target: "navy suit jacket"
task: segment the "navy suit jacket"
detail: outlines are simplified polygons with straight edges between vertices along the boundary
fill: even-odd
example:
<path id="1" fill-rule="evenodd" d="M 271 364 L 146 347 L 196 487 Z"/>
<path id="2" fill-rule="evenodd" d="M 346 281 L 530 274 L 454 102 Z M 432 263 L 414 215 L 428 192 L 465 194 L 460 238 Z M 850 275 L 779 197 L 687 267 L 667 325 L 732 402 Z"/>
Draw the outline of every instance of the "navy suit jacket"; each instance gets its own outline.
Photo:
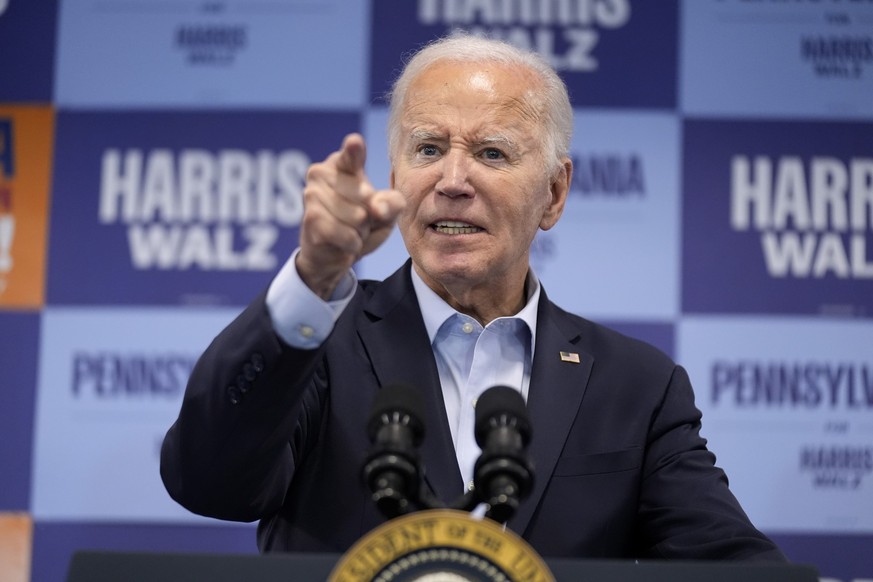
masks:
<path id="1" fill-rule="evenodd" d="M 178 419 L 169 431 L 162 447 L 161 473 L 170 495 L 193 512 L 223 519 L 260 522 L 257 540 L 262 551 L 342 552 L 383 520 L 360 476 L 369 445 L 366 423 L 375 393 L 381 386 L 402 381 L 421 389 L 426 406 L 426 435 L 420 450 L 427 486 L 443 501 L 455 500 L 464 490 L 447 421 L 436 364 L 411 282 L 409 262 L 384 282 L 363 281 L 326 342 L 317 350 L 292 349 L 274 333 L 262 294 L 212 342 L 193 370 Z M 535 485 L 508 525 L 544 556 L 620 558 L 747 559 L 785 560 L 777 548 L 751 524 L 728 488 L 727 481 L 699 434 L 700 418 L 686 372 L 653 347 L 561 310 L 542 293 L 538 310 L 538 324 L 528 400 L 533 435 L 529 450 L 535 467 Z M 578 353 L 580 363 L 561 361 L 560 352 Z"/>

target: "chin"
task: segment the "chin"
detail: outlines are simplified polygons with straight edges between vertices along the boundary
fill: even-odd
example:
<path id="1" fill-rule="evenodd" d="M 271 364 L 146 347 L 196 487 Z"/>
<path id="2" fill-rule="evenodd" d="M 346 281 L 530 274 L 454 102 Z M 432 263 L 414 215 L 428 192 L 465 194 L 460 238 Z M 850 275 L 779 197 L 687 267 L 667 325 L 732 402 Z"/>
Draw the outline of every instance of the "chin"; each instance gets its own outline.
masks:
<path id="1" fill-rule="evenodd" d="M 436 256 L 426 257 L 424 261 L 418 264 L 432 277 L 437 280 L 453 280 L 474 277 L 479 270 L 468 259 L 461 257 L 438 255 Z"/>

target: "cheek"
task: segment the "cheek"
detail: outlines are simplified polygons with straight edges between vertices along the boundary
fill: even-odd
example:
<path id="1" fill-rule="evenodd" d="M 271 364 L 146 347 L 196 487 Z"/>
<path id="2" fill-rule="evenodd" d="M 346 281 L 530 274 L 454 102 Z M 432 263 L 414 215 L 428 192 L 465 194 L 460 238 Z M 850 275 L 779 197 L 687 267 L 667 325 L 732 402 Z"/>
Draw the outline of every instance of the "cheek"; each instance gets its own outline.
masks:
<path id="1" fill-rule="evenodd" d="M 407 203 L 405 207 L 398 216 L 397 225 L 404 238 L 409 240 L 418 239 L 421 235 L 419 231 L 422 230 L 417 219 L 420 208 L 420 202 L 407 196 Z"/>
<path id="2" fill-rule="evenodd" d="M 543 185 L 541 181 L 518 184 L 514 185 L 512 190 L 515 202 L 512 206 L 512 213 L 522 220 L 533 221 L 535 217 L 537 222 L 548 205 L 550 198 L 548 187 Z"/>
<path id="3" fill-rule="evenodd" d="M 552 196 L 550 186 L 549 184 L 537 183 L 532 191 L 539 192 L 531 201 L 529 211 L 531 215 L 536 215 L 538 222 L 551 204 Z"/>
<path id="4" fill-rule="evenodd" d="M 405 200 L 405 205 L 399 216 L 400 221 L 412 222 L 414 219 L 421 211 L 422 197 L 410 193 L 409 190 L 402 190 Z"/>
<path id="5" fill-rule="evenodd" d="M 394 188 L 402 193 L 407 202 L 407 208 L 411 207 L 416 208 L 420 205 L 420 201 L 423 196 L 422 180 L 417 180 L 408 177 L 396 181 Z"/>
<path id="6" fill-rule="evenodd" d="M 397 223 L 398 227 L 402 230 L 406 230 L 412 222 L 415 212 L 409 200 L 408 199 L 405 208 L 398 214 Z"/>

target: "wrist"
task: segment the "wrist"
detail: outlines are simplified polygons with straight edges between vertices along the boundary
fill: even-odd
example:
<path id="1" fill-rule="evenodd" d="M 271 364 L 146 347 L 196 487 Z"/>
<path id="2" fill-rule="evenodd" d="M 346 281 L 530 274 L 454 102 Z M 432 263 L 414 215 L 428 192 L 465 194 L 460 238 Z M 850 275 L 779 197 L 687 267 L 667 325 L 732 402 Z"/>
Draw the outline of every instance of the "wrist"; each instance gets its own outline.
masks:
<path id="1" fill-rule="evenodd" d="M 316 295 L 324 301 L 328 301 L 332 296 L 337 287 L 346 275 L 350 267 L 344 266 L 337 269 L 328 268 L 308 260 L 302 251 L 296 255 L 295 267 L 300 278 L 307 287 Z"/>

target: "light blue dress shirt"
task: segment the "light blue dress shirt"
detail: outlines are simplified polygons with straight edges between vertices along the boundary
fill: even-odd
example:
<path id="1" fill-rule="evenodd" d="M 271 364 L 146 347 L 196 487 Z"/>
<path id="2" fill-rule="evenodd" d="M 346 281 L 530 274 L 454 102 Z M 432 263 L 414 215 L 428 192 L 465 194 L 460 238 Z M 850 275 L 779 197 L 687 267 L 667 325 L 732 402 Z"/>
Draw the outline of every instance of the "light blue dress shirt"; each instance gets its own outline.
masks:
<path id="1" fill-rule="evenodd" d="M 474 318 L 456 311 L 425 284 L 413 269 L 412 280 L 437 364 L 449 424 L 462 477 L 468 488 L 472 485 L 474 464 L 481 451 L 475 440 L 474 430 L 476 401 L 483 392 L 492 386 L 503 385 L 519 390 L 526 402 L 528 395 L 540 286 L 536 278 L 531 274 L 528 279 L 528 292 L 527 303 L 519 313 L 511 317 L 500 317 L 483 326 Z"/>
<path id="2" fill-rule="evenodd" d="M 472 484 L 474 464 L 481 451 L 475 440 L 474 430 L 476 401 L 485 390 L 493 386 L 502 385 L 517 389 L 527 401 L 536 329 L 537 309 L 541 286 L 531 270 L 526 286 L 528 302 L 516 316 L 498 318 L 483 326 L 472 317 L 457 312 L 424 283 L 412 268 L 412 280 L 437 364 L 445 406 L 461 474 L 469 489 Z M 276 333 L 293 348 L 316 349 L 328 337 L 337 319 L 354 295 L 357 279 L 351 270 L 342 281 L 329 301 L 325 302 L 311 291 L 300 278 L 294 264 L 296 250 L 271 283 L 267 293 L 266 302 Z"/>

